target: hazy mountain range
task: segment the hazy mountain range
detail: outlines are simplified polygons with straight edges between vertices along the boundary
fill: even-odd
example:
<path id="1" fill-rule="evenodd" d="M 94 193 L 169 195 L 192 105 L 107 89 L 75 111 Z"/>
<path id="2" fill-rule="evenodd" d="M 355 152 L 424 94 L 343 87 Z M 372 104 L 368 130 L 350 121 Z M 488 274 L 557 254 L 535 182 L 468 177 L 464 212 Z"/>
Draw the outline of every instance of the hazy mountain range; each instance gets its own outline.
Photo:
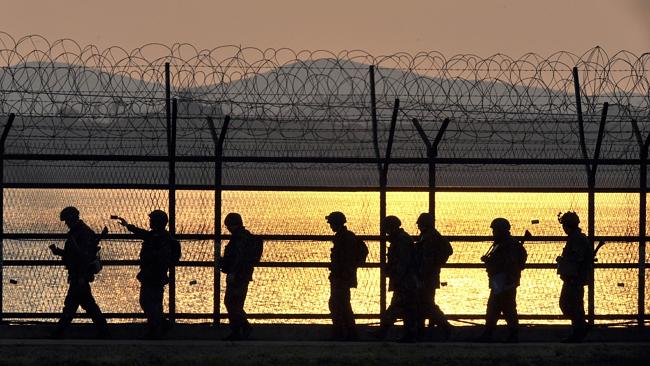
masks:
<path id="1" fill-rule="evenodd" d="M 172 95 L 179 99 L 178 155 L 211 155 L 214 148 L 204 116 L 213 116 L 218 128 L 225 113 L 233 116 L 225 147 L 226 156 L 341 157 L 374 157 L 369 104 L 368 66 L 350 61 L 325 59 L 286 65 L 278 69 L 197 86 L 178 77 Z M 539 87 L 539 83 L 513 85 L 495 80 L 446 79 L 419 75 L 404 70 L 377 69 L 376 88 L 382 156 L 387 137 L 393 99 L 400 97 L 402 110 L 399 114 L 393 157 L 420 157 L 425 155 L 425 147 L 411 124 L 410 118 L 419 118 L 432 139 L 445 116 L 452 120 L 439 149 L 439 157 L 552 158 L 581 158 L 573 95 L 569 92 Z M 3 114 L 13 112 L 18 114 L 7 143 L 6 153 L 128 154 L 166 155 L 164 86 L 159 75 L 149 77 L 157 81 L 144 81 L 127 74 L 116 74 L 63 64 L 30 63 L 0 70 L 0 104 Z M 290 184 L 367 186 L 376 184 L 376 166 L 244 164 L 228 164 L 225 170 L 225 183 L 276 185 Z M 166 165 L 141 163 L 79 164 L 8 162 L 5 174 L 10 181 L 147 182 L 166 182 Z M 602 157 L 633 158 L 639 154 L 630 134 L 629 114 L 636 115 L 644 132 L 648 119 L 648 99 L 638 93 L 631 96 L 613 93 L 609 95 L 584 95 L 588 149 L 593 151 L 602 101 L 611 101 Z M 571 179 L 570 185 L 581 186 L 585 169 L 573 167 L 494 167 L 440 166 L 440 185 L 508 186 L 515 185 L 557 185 Z M 390 182 L 399 186 L 423 185 L 426 181 L 426 166 L 394 166 Z M 196 164 L 179 168 L 179 178 L 190 184 L 211 184 L 211 164 Z M 629 176 L 620 179 L 618 170 L 609 175 L 604 168 L 604 179 L 615 185 L 631 185 Z M 548 180 L 549 171 L 561 178 Z M 564 79 L 563 89 L 571 90 Z"/>

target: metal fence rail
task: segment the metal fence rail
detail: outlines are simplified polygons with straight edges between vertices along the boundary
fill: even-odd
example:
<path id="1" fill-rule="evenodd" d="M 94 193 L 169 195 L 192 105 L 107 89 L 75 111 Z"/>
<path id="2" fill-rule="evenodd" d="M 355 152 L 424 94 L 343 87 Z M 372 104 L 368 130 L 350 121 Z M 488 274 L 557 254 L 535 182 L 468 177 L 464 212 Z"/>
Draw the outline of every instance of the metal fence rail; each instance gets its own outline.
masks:
<path id="1" fill-rule="evenodd" d="M 512 188 L 480 187 L 472 189 L 453 187 L 435 187 L 435 179 L 431 187 L 368 187 L 362 188 L 286 186 L 280 187 L 240 186 L 235 187 L 216 184 L 212 186 L 182 186 L 166 184 L 153 185 L 137 184 L 106 185 L 90 184 L 15 184 L 3 184 L 4 189 L 18 188 L 37 189 L 41 188 L 52 189 L 153 189 L 174 190 L 193 189 L 214 190 L 216 195 L 229 190 L 284 191 L 368 191 L 372 192 L 409 191 L 430 192 L 430 205 L 434 205 L 435 191 L 456 192 L 511 192 Z M 645 279 L 644 247 L 647 237 L 635 236 L 595 236 L 592 229 L 590 241 L 631 242 L 639 243 L 639 263 L 596 263 L 595 269 L 639 269 L 639 286 L 638 290 L 639 314 L 594 314 L 593 296 L 589 304 L 591 321 L 598 320 L 636 320 L 641 327 L 648 318 L 645 312 L 645 292 L 641 278 Z M 211 319 L 217 323 L 223 316 L 220 307 L 221 282 L 219 275 L 219 261 L 221 250 L 221 241 L 230 239 L 230 235 L 220 233 L 210 234 L 176 234 L 180 240 L 211 240 L 215 242 L 214 250 L 216 261 L 181 261 L 178 267 L 214 268 L 214 309 L 212 313 L 176 313 L 171 305 L 170 311 L 176 319 Z M 6 155 L 3 160 L 53 160 L 73 162 L 83 160 L 146 160 L 150 158 L 162 160 L 163 157 L 66 156 Z M 569 189 L 562 187 L 518 187 L 517 192 L 574 192 L 591 193 L 589 200 L 593 202 L 593 192 L 622 192 L 643 194 L 641 189 L 621 188 L 609 188 L 599 189 L 595 187 Z M 543 164 L 556 163 L 580 166 L 601 164 L 638 166 L 642 164 L 643 159 L 611 160 L 581 159 L 544 161 Z M 64 240 L 67 235 L 59 233 L 21 233 L 2 233 L 3 240 Z M 326 314 L 290 313 L 274 314 L 252 313 L 250 318 L 259 319 L 326 319 Z M 328 262 L 267 262 L 259 263 L 260 268 L 327 268 Z M 330 235 L 262 235 L 266 241 L 331 241 Z M 62 266 L 62 262 L 55 260 L 3 260 L 2 267 L 41 266 Z M 56 317 L 58 313 L 23 313 L 7 312 L 2 314 L 4 319 L 48 319 Z M 451 242 L 484 242 L 492 240 L 489 236 L 466 235 L 449 235 Z M 483 164 L 505 164 L 503 159 L 443 159 L 445 163 L 452 164 L 457 160 L 459 164 L 479 162 Z M 380 286 L 381 293 L 380 312 L 373 314 L 356 314 L 361 319 L 376 319 L 385 308 L 386 288 L 385 283 Z M 344 163 L 371 164 L 394 162 L 405 162 L 404 159 L 349 159 Z M 560 316 L 549 314 L 522 314 L 520 318 L 528 320 L 555 320 Z M 485 268 L 481 263 L 448 263 L 444 268 L 477 269 Z M 138 260 L 104 260 L 104 266 L 138 266 Z M 185 157 L 182 161 L 213 162 L 218 170 L 219 165 L 219 153 L 212 157 Z M 536 236 L 528 241 L 539 243 L 564 241 L 564 236 Z M 106 317 L 119 319 L 142 318 L 142 313 L 108 313 Z M 555 263 L 528 263 L 526 269 L 556 269 Z M 449 314 L 450 319 L 482 319 L 482 314 Z M 262 157 L 230 159 L 234 161 L 277 162 L 278 159 Z M 507 164 L 538 164 L 535 159 L 504 160 Z M 108 234 L 106 240 L 131 239 L 131 234 Z M 382 236 L 360 235 L 363 240 L 381 241 Z M 365 268 L 383 268 L 383 262 L 365 264 Z M 216 199 L 214 213 L 221 212 L 221 199 Z M 431 160 L 409 159 L 408 163 L 431 163 Z M 645 222 L 645 209 L 640 207 L 640 222 Z M 170 291 L 169 303 L 174 304 L 173 287 Z M 215 214 L 215 227 L 220 227 L 220 218 Z M 435 214 L 435 205 L 429 208 Z M 293 158 L 291 162 L 304 160 Z M 385 199 L 379 203 L 385 207 Z M 595 206 L 589 214 L 594 215 Z M 379 250 L 385 253 L 385 246 Z M 320 162 L 317 158 L 311 162 Z M 381 216 L 386 215 L 385 208 Z"/>

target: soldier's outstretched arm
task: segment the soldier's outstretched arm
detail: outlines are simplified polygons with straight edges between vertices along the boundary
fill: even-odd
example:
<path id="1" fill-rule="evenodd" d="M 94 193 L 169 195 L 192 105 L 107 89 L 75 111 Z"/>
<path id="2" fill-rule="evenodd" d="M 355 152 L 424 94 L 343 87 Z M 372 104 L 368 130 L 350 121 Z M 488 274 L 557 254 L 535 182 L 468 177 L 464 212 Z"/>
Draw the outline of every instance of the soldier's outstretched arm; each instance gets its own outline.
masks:
<path id="1" fill-rule="evenodd" d="M 131 224 L 127 224 L 125 227 L 132 233 L 137 237 L 140 239 L 144 239 L 148 237 L 150 233 L 148 230 L 143 229 Z"/>

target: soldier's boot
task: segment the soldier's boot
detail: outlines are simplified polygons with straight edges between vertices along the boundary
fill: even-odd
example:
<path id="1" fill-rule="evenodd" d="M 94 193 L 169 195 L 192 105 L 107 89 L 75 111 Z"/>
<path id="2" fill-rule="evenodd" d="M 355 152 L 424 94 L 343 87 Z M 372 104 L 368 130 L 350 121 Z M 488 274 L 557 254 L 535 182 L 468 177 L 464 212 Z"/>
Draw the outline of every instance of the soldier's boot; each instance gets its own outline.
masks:
<path id="1" fill-rule="evenodd" d="M 482 334 L 478 337 L 473 339 L 474 342 L 483 343 L 487 343 L 492 342 L 492 337 L 494 330 L 492 329 L 486 328 Z"/>
<path id="2" fill-rule="evenodd" d="M 347 332 L 347 336 L 345 339 L 345 341 L 359 341 L 359 336 L 357 331 L 356 326 L 351 326 L 353 327 L 349 327 Z"/>
<path id="3" fill-rule="evenodd" d="M 430 336 L 429 329 L 422 324 L 418 324 L 417 329 L 417 337 L 419 341 L 428 341 L 430 340 Z"/>
<path id="4" fill-rule="evenodd" d="M 330 336 L 327 340 L 332 341 L 338 342 L 339 341 L 344 341 L 346 337 L 344 331 L 339 324 L 332 327 L 332 328 Z"/>
<path id="5" fill-rule="evenodd" d="M 249 339 L 253 329 L 253 328 L 248 322 L 243 325 L 241 333 L 242 333 L 242 339 L 245 340 Z"/>
<path id="6" fill-rule="evenodd" d="M 518 343 L 519 341 L 518 332 L 515 328 L 514 330 L 509 330 L 509 332 L 508 336 L 506 340 L 506 343 Z"/>
<path id="7" fill-rule="evenodd" d="M 242 336 L 241 335 L 238 331 L 236 332 L 233 331 L 227 336 L 222 339 L 222 340 L 227 341 L 237 341 L 242 340 Z"/>
<path id="8" fill-rule="evenodd" d="M 439 326 L 440 330 L 440 341 L 449 341 L 454 331 L 454 327 L 449 323 L 444 324 Z"/>
<path id="9" fill-rule="evenodd" d="M 111 333 L 107 325 L 102 327 L 98 327 L 96 330 L 95 337 L 97 339 L 110 339 L 111 337 Z"/>
<path id="10" fill-rule="evenodd" d="M 64 330 L 62 327 L 58 327 L 58 325 L 48 336 L 49 339 L 63 339 L 64 337 Z"/>
<path id="11" fill-rule="evenodd" d="M 581 326 L 579 329 L 579 334 L 580 341 L 583 341 L 585 339 L 591 328 L 591 326 L 587 323 L 583 321 Z"/>
<path id="12" fill-rule="evenodd" d="M 433 330 L 435 326 L 436 337 L 435 341 L 448 341 L 451 337 L 455 327 L 451 325 L 446 318 L 440 317 L 437 322 L 433 319 L 430 319 L 428 327 L 429 331 Z"/>
<path id="13" fill-rule="evenodd" d="M 401 343 L 413 343 L 417 342 L 417 335 L 414 331 L 406 329 L 403 336 L 396 342 Z"/>
<path id="14" fill-rule="evenodd" d="M 149 325 L 148 324 L 146 332 L 142 334 L 139 338 L 139 339 L 144 340 L 153 340 L 160 339 L 162 338 L 159 330 L 158 327 L 153 327 Z"/>
<path id="15" fill-rule="evenodd" d="M 162 321 L 162 330 L 165 334 L 171 330 L 173 328 L 174 324 L 170 319 L 165 317 Z"/>
<path id="16" fill-rule="evenodd" d="M 387 336 L 388 331 L 388 327 L 384 326 L 381 326 L 377 328 L 377 329 L 369 331 L 369 333 L 370 337 L 376 340 L 384 340 Z"/>
<path id="17" fill-rule="evenodd" d="M 108 324 L 101 312 L 97 311 L 97 314 L 93 314 L 93 318 L 92 319 L 94 324 L 95 330 L 94 338 L 98 339 L 107 339 L 111 337 L 111 334 L 109 329 Z"/>
<path id="18" fill-rule="evenodd" d="M 585 321 L 581 323 L 583 324 L 578 323 L 573 325 L 571 335 L 563 340 L 562 339 L 562 343 L 579 343 L 583 341 L 586 336 L 588 332 L 588 326 Z"/>

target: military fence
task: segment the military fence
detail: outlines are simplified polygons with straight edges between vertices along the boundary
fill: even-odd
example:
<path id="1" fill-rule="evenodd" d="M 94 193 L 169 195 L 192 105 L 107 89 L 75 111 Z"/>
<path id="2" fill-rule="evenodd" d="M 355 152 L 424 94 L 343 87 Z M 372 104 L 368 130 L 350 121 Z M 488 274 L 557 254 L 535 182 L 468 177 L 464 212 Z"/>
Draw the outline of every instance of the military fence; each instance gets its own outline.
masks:
<path id="1" fill-rule="evenodd" d="M 530 53 L 520 57 L 460 55 L 448 57 L 436 52 L 376 56 L 360 51 L 327 52 L 227 47 L 199 50 L 188 44 L 148 45 L 132 50 L 81 45 L 71 40 L 50 41 L 35 35 L 16 40 L 0 32 L 0 115 L 5 116 L 1 139 L 0 260 L 0 316 L 2 320 L 55 319 L 63 303 L 65 276 L 61 263 L 49 254 L 47 247 L 66 238 L 57 215 L 62 206 L 76 205 L 93 229 L 111 228 L 101 253 L 105 267 L 93 286 L 101 306 L 111 319 L 142 319 L 137 303 L 137 242 L 108 218 L 115 213 L 143 226 L 148 212 L 159 208 L 170 212 L 169 230 L 183 242 L 183 259 L 171 273 L 167 310 L 176 320 L 219 322 L 225 313 L 221 302 L 224 284 L 219 268 L 224 242 L 230 238 L 222 224 L 224 212 L 241 212 L 248 227 L 266 240 L 265 254 L 255 273 L 247 305 L 251 317 L 272 321 L 314 321 L 327 318 L 327 269 L 331 236 L 323 217 L 331 210 L 347 212 L 350 226 L 371 246 L 369 261 L 360 271 L 360 283 L 352 301 L 359 318 L 375 320 L 387 305 L 386 240 L 379 230 L 380 218 L 397 213 L 408 231 L 416 235 L 415 216 L 427 210 L 435 215 L 437 228 L 453 242 L 455 253 L 443 271 L 443 286 L 437 296 L 442 308 L 458 321 L 482 319 L 488 288 L 480 255 L 490 245 L 489 221 L 499 215 L 510 219 L 516 234 L 529 227 L 535 236 L 526 244 L 531 255 L 522 279 L 519 301 L 521 317 L 535 322 L 560 319 L 556 298 L 559 293 L 554 257 L 560 254 L 564 238 L 555 216 L 558 211 L 578 211 L 591 244 L 604 241 L 586 298 L 591 322 L 632 322 L 643 326 L 647 318 L 647 166 L 650 124 L 650 54 L 637 55 L 622 51 L 610 55 L 599 47 L 578 55 L 562 51 L 545 57 Z"/>

